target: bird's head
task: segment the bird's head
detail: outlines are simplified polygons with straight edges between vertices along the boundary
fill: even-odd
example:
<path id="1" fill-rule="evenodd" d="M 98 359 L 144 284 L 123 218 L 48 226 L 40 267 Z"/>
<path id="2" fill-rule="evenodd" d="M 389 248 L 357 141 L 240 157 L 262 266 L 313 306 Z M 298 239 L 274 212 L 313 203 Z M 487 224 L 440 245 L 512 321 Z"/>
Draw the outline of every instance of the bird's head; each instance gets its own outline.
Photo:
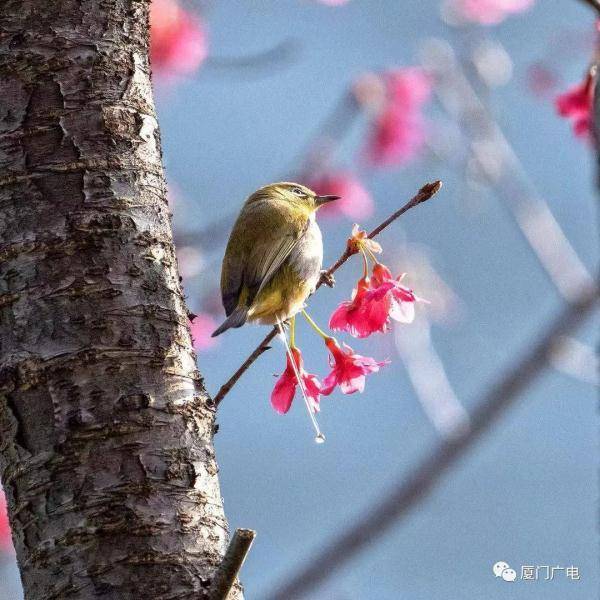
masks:
<path id="1" fill-rule="evenodd" d="M 249 198 L 248 203 L 259 199 L 287 202 L 301 210 L 311 213 L 316 211 L 322 205 L 340 198 L 339 196 L 333 195 L 319 195 L 310 189 L 300 184 L 291 182 L 277 182 L 263 187 L 258 190 Z"/>

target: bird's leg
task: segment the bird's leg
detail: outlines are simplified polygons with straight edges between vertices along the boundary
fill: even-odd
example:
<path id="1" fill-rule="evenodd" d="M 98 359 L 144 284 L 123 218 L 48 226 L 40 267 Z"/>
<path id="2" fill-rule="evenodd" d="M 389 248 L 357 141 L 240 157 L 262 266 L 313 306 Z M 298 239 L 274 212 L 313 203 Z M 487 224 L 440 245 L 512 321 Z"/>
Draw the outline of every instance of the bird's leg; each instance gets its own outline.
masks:
<path id="1" fill-rule="evenodd" d="M 277 325 L 285 346 L 287 354 L 291 363 L 299 386 L 312 424 L 316 432 L 315 443 L 322 443 L 325 441 L 325 437 L 320 429 L 309 400 L 301 377 L 290 346 L 288 343 L 283 324 L 278 318 Z M 294 321 L 293 317 L 289 326 L 294 327 Z"/>
<path id="2" fill-rule="evenodd" d="M 278 317 L 276 317 L 276 324 L 275 322 L 276 327 L 278 327 L 280 335 L 282 335 L 281 332 L 281 328 L 279 328 L 279 324 L 283 327 L 283 331 L 291 331 L 293 317 L 291 317 L 285 320 L 282 320 Z M 292 343 L 290 347 L 294 347 Z"/>
<path id="3" fill-rule="evenodd" d="M 335 284 L 335 280 L 334 275 L 327 270 L 321 270 L 320 274 L 320 278 L 319 282 L 331 288 L 333 288 Z"/>

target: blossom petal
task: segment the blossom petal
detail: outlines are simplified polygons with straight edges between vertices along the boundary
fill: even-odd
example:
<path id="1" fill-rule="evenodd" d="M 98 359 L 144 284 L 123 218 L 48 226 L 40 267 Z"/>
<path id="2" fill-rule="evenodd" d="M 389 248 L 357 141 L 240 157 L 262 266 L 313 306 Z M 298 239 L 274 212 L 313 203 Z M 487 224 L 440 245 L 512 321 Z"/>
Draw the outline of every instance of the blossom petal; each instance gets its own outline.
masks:
<path id="1" fill-rule="evenodd" d="M 315 413 L 320 410 L 321 385 L 316 376 L 308 373 L 303 373 L 302 377 L 306 393 L 307 396 L 311 405 L 311 410 Z"/>
<path id="2" fill-rule="evenodd" d="M 379 362 L 369 357 L 365 357 L 357 354 L 348 346 L 344 344 L 344 349 L 340 348 L 336 341 L 332 338 L 327 338 L 326 344 L 334 359 L 334 364 L 331 372 L 324 381 L 321 390 L 322 395 L 329 395 L 337 384 L 340 388 L 340 391 L 345 394 L 349 394 L 363 391 L 365 383 L 365 375 L 378 371 L 380 367 L 387 363 L 387 361 Z"/>
<path id="3" fill-rule="evenodd" d="M 348 380 L 340 382 L 340 391 L 344 394 L 351 394 L 357 392 L 362 393 L 364 390 L 366 377 L 364 375 L 360 375 L 356 377 Z"/>
<path id="4" fill-rule="evenodd" d="M 299 383 L 294 366 L 295 365 L 299 375 L 311 409 L 314 413 L 318 411 L 321 392 L 321 385 L 318 379 L 315 375 L 306 372 L 303 367 L 303 360 L 301 352 L 296 346 L 291 349 L 291 354 L 293 358 L 294 364 L 292 362 L 289 355 L 286 356 L 286 368 L 276 383 L 271 395 L 271 403 L 274 409 L 281 414 L 287 413 L 291 406 L 295 394 L 296 388 Z"/>
<path id="5" fill-rule="evenodd" d="M 293 379 L 290 378 L 284 373 L 277 382 L 271 394 L 271 403 L 273 407 L 278 413 L 283 414 L 287 413 L 291 406 L 295 393 L 297 383 L 295 379 L 295 374 Z"/>
<path id="6" fill-rule="evenodd" d="M 334 369 L 323 381 L 321 388 L 321 395 L 326 396 L 330 395 L 336 387 L 337 383 L 337 375 Z"/>
<path id="7" fill-rule="evenodd" d="M 399 301 L 395 299 L 392 303 L 392 306 L 389 313 L 390 317 L 396 321 L 404 323 L 413 323 L 415 316 L 414 300 L 413 302 L 407 302 Z"/>
<path id="8" fill-rule="evenodd" d="M 358 283 L 352 294 L 352 300 L 343 302 L 339 305 L 331 316 L 328 326 L 335 331 L 344 331 L 357 338 L 365 338 L 376 332 L 385 333 L 389 328 L 389 320 L 388 315 L 392 301 L 388 296 L 388 292 L 394 287 L 395 283 L 390 281 L 384 282 L 375 289 L 369 287 L 369 280 L 363 277 Z"/>

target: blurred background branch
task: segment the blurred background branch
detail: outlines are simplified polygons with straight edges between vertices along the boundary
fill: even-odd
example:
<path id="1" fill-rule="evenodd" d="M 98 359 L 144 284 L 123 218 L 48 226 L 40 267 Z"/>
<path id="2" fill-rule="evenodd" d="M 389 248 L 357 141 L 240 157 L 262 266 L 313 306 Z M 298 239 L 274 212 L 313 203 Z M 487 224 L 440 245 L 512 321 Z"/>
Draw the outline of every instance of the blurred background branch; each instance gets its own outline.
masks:
<path id="1" fill-rule="evenodd" d="M 486 180 L 490 187 L 507 208 L 519 230 L 550 279 L 564 298 L 570 300 L 578 297 L 581 287 L 593 285 L 593 279 L 577 255 L 546 203 L 537 192 L 512 147 L 498 125 L 487 111 L 458 62 L 454 51 L 447 43 L 435 40 L 428 43 L 423 50 L 424 66 L 433 73 L 436 79 L 435 94 L 444 110 L 456 121 L 464 132 L 469 146 L 471 164 L 475 166 L 478 174 Z"/>
<path id="2" fill-rule="evenodd" d="M 598 0 L 579 0 L 582 2 L 586 4 L 596 11 L 600 17 L 600 1 Z"/>

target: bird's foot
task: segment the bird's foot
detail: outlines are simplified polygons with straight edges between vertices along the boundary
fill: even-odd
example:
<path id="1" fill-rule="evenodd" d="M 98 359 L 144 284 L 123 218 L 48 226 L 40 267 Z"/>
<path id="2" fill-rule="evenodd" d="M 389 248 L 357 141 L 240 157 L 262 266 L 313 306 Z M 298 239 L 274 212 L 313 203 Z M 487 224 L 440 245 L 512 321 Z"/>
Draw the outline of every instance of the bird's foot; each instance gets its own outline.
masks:
<path id="1" fill-rule="evenodd" d="M 335 284 L 335 279 L 333 275 L 326 270 L 322 270 L 321 272 L 320 279 L 320 283 L 324 284 L 331 288 L 333 288 Z"/>

